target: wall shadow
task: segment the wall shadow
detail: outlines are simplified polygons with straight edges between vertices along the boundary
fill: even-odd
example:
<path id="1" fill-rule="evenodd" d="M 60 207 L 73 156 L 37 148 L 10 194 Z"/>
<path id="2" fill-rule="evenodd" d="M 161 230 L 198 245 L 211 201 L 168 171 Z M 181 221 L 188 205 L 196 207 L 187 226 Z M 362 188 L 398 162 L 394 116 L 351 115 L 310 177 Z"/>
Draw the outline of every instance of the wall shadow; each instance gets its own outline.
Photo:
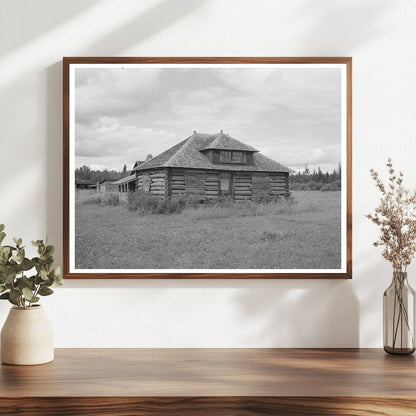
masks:
<path id="1" fill-rule="evenodd" d="M 271 282 L 266 286 L 238 293 L 233 299 L 240 314 L 240 320 L 251 328 L 251 333 L 241 341 L 244 345 L 256 344 L 277 347 L 317 348 L 332 347 L 357 347 L 360 342 L 359 324 L 360 312 L 359 302 L 353 290 L 351 281 L 305 280 Z"/>
<path id="2" fill-rule="evenodd" d="M 379 18 L 393 7 L 393 3 L 388 0 L 381 0 L 376 3 L 362 2 L 353 1 L 349 2 L 329 2 L 325 0 L 319 0 L 312 2 L 301 2 L 298 6 L 294 8 L 294 12 L 288 17 L 296 28 L 296 39 L 301 40 L 303 43 L 305 38 L 309 39 L 313 38 L 316 52 L 314 56 L 345 56 L 346 52 L 361 46 L 378 36 L 383 36 L 386 29 L 380 22 Z"/>
<path id="3" fill-rule="evenodd" d="M 3 34 L 12 33 L 13 36 L 5 36 L 0 43 L 0 57 L 23 46 L 59 26 L 69 20 L 75 18 L 80 14 L 99 3 L 100 0 L 45 1 L 41 0 L 32 0 L 24 3 L 24 12 L 22 12 L 22 1 L 9 1 L 2 4 L 0 18 L 0 26 Z M 25 30 L 16 30 L 16 26 L 23 28 Z"/>
<path id="4" fill-rule="evenodd" d="M 134 46 L 183 19 L 187 15 L 204 6 L 204 2 L 192 0 L 163 0 L 156 3 L 141 14 L 132 18 L 130 22 L 125 24 L 117 29 L 112 31 L 94 43 L 85 48 L 82 52 L 83 55 L 88 54 L 92 56 L 119 56 L 128 48 Z M 178 42 L 184 42 L 186 39 L 178 39 Z"/>

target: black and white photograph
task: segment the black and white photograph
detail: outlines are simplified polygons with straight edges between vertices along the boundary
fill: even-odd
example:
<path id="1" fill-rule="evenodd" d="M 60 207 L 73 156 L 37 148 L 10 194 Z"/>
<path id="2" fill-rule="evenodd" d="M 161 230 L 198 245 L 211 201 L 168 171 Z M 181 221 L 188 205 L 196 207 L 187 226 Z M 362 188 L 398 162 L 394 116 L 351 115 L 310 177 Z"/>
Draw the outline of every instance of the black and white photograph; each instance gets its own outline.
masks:
<path id="1" fill-rule="evenodd" d="M 170 278 L 182 274 L 206 274 L 210 276 L 243 273 L 273 277 L 346 276 L 348 259 L 348 158 L 347 63 L 181 63 L 157 63 L 95 62 L 90 62 L 68 63 L 68 212 L 68 275 L 79 273 L 149 276 L 164 273 Z"/>

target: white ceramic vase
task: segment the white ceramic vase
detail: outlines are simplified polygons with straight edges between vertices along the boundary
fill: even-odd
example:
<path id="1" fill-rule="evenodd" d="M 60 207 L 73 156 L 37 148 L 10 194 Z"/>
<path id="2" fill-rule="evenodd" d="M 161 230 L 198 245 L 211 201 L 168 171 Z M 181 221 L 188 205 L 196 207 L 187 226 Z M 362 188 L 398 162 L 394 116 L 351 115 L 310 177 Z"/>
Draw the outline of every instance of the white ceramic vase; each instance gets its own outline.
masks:
<path id="1" fill-rule="evenodd" d="M 53 329 L 42 306 L 38 305 L 25 309 L 19 309 L 13 306 L 10 310 L 1 332 L 1 362 L 5 364 L 16 365 L 34 365 L 47 363 L 53 361 L 54 357 L 54 342 Z"/>

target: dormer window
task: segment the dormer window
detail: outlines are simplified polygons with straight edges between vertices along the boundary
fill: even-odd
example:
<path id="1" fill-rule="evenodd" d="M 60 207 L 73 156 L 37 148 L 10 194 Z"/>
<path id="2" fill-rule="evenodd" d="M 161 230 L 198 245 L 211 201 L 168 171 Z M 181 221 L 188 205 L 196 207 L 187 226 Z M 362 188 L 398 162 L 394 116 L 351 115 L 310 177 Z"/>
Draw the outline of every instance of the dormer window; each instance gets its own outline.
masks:
<path id="1" fill-rule="evenodd" d="M 232 162 L 235 163 L 244 163 L 244 158 L 243 160 L 244 153 L 241 151 L 233 151 L 232 154 Z"/>
<path id="2" fill-rule="evenodd" d="M 228 150 L 210 150 L 204 152 L 209 159 L 215 164 L 253 164 L 253 152 L 242 151 Z"/>
<path id="3" fill-rule="evenodd" d="M 256 149 L 233 138 L 226 134 L 225 135 L 221 129 L 220 133 L 208 137 L 206 145 L 199 150 L 214 164 L 240 164 L 251 165 L 254 163 L 253 156 L 254 153 L 258 152 Z"/>
<path id="4" fill-rule="evenodd" d="M 223 150 L 225 151 L 220 151 L 219 158 L 219 162 L 222 163 L 230 163 L 232 160 L 232 153 L 231 151 L 227 151 Z"/>

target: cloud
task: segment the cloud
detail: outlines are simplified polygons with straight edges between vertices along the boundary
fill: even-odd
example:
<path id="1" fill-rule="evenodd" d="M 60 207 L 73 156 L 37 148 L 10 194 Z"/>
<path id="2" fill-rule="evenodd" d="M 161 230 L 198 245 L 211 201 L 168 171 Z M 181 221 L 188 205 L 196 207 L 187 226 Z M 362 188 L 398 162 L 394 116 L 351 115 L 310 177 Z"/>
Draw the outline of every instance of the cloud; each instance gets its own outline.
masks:
<path id="1" fill-rule="evenodd" d="M 157 68 L 147 69 L 110 69 L 106 68 L 92 69 L 91 68 L 85 69 L 76 69 L 76 83 L 75 116 L 78 123 L 88 123 L 100 117 L 124 116 L 131 113 L 148 111 L 152 96 L 158 89 L 159 75 L 161 69 Z"/>
<path id="2" fill-rule="evenodd" d="M 332 170 L 340 161 L 341 111 L 340 70 L 324 68 L 258 68 L 254 69 L 204 68 L 150 68 L 105 69 L 101 68 L 77 69 L 76 78 L 76 165 L 87 164 L 120 169 L 125 163 L 129 165 L 151 153 L 155 156 L 186 138 L 195 130 L 204 133 L 215 133 L 222 129 L 232 136 L 257 148 L 263 153 L 281 163 L 296 168 L 308 163 L 312 169 L 318 166 Z"/>
<path id="3" fill-rule="evenodd" d="M 166 131 L 146 128 L 142 128 L 132 125 L 124 125 L 120 124 L 117 118 L 112 118 L 102 117 L 92 126 L 86 126 L 82 124 L 76 126 L 76 168 L 83 165 L 92 166 L 100 166 L 103 168 L 120 170 L 126 164 L 130 168 L 136 160 L 144 160 L 149 153 L 155 155 L 164 151 L 171 143 L 175 138 L 170 131 Z"/>

